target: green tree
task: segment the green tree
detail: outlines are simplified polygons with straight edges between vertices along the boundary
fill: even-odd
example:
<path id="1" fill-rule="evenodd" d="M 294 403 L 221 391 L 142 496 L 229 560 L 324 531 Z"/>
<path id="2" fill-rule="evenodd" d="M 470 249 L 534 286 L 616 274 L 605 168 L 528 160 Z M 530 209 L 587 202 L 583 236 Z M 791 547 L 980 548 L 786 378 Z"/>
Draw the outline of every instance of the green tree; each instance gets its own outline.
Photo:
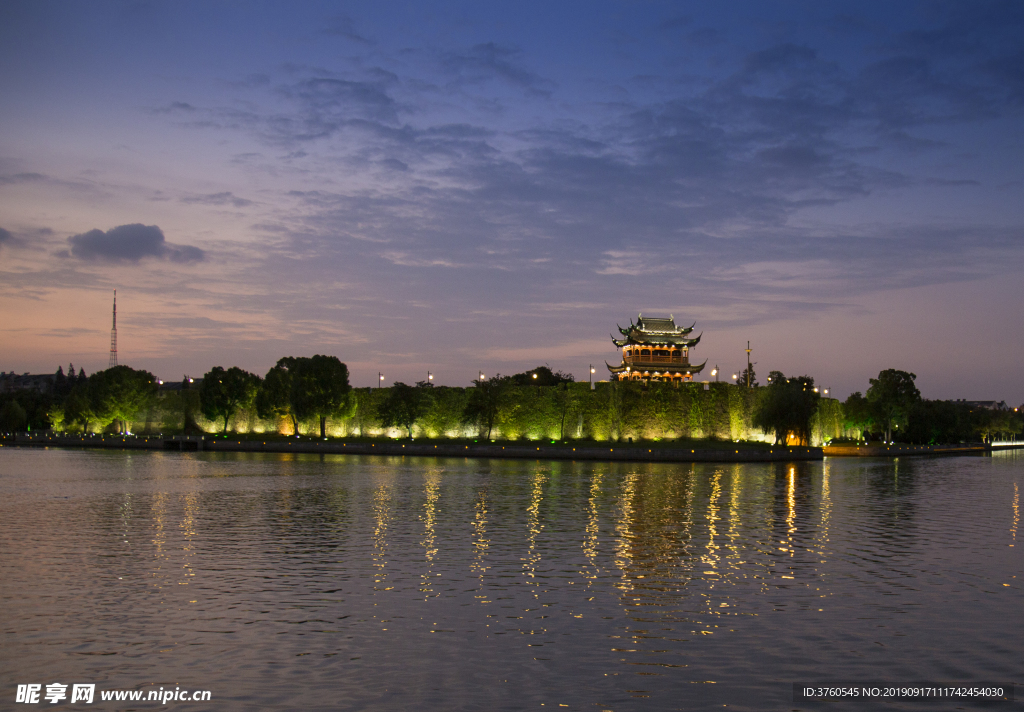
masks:
<path id="1" fill-rule="evenodd" d="M 334 356 L 316 355 L 312 357 L 295 358 L 292 367 L 292 392 L 291 403 L 294 415 L 299 418 L 318 417 L 320 426 L 320 437 L 326 437 L 326 422 L 328 417 L 351 417 L 356 402 L 352 396 L 347 366 Z"/>
<path id="2" fill-rule="evenodd" d="M 974 430 L 982 437 L 982 441 L 990 443 L 998 436 L 1006 437 L 1021 432 L 1021 422 L 1012 411 L 991 410 L 980 408 L 973 412 Z"/>
<path id="3" fill-rule="evenodd" d="M 575 384 L 570 380 L 555 386 L 554 395 L 555 404 L 560 421 L 559 430 L 559 440 L 565 440 L 565 428 L 567 420 L 575 416 L 580 412 L 582 397 L 579 389 L 575 387 Z"/>
<path id="4" fill-rule="evenodd" d="M 293 425 L 293 435 L 299 435 L 298 423 L 292 403 L 294 357 L 286 357 L 279 360 L 275 366 L 268 371 L 261 384 L 256 399 L 256 407 L 259 417 L 267 419 L 274 417 L 289 417 Z"/>
<path id="5" fill-rule="evenodd" d="M 866 395 L 867 399 L 872 405 L 881 426 L 885 428 L 887 442 L 892 441 L 892 429 L 901 425 L 906 428 L 910 411 L 914 404 L 921 400 L 920 392 L 914 383 L 916 378 L 915 374 L 894 369 L 888 369 L 880 372 L 877 379 L 869 379 L 870 385 Z"/>
<path id="6" fill-rule="evenodd" d="M 388 395 L 380 405 L 378 409 L 381 425 L 386 428 L 391 427 L 401 427 L 407 431 L 410 440 L 413 436 L 412 429 L 416 422 L 422 418 L 429 411 L 432 399 L 431 386 L 424 382 L 420 382 L 414 387 L 401 382 L 395 382 L 389 391 Z"/>
<path id="7" fill-rule="evenodd" d="M 872 428 L 875 423 L 875 413 L 872 405 L 859 391 L 851 394 L 843 404 L 844 428 L 848 430 L 857 430 L 861 435 Z"/>
<path id="8" fill-rule="evenodd" d="M 256 396 L 259 384 L 258 377 L 237 367 L 231 367 L 226 370 L 218 365 L 204 375 L 200 388 L 200 405 L 204 416 L 210 420 L 223 419 L 223 433 L 227 432 L 229 420 L 239 409 L 251 405 Z"/>
<path id="9" fill-rule="evenodd" d="M 47 412 L 47 418 L 50 424 L 50 428 L 56 432 L 63 432 L 66 418 L 64 404 L 56 402 L 52 404 Z"/>
<path id="10" fill-rule="evenodd" d="M 89 426 L 92 421 L 100 421 L 104 426 L 110 419 L 104 420 L 103 416 L 94 412 L 93 404 L 90 394 L 89 382 L 75 383 L 65 403 L 65 422 L 80 426 L 83 432 L 89 432 Z"/>
<path id="11" fill-rule="evenodd" d="M 522 373 L 516 374 L 508 377 L 513 385 L 522 386 L 557 386 L 564 383 L 570 383 L 574 382 L 574 378 L 571 374 L 567 374 L 560 371 L 554 372 L 549 366 L 544 365 Z"/>
<path id="12" fill-rule="evenodd" d="M 157 393 L 158 387 L 156 378 L 151 373 L 121 365 L 98 372 L 89 378 L 87 391 L 91 410 L 96 419 L 108 422 L 114 421 L 119 432 L 127 432 L 132 421 L 138 420 L 141 414 L 154 403 Z"/>
<path id="13" fill-rule="evenodd" d="M 477 425 L 482 430 L 486 427 L 486 439 L 491 439 L 492 431 L 500 410 L 512 385 L 511 377 L 496 374 L 493 378 L 474 380 L 475 387 L 470 394 L 464 415 L 465 422 Z"/>
<path id="14" fill-rule="evenodd" d="M 752 363 L 749 368 L 749 385 L 748 382 L 748 369 L 745 368 L 740 372 L 735 384 L 744 387 L 757 387 L 758 385 L 756 378 L 756 374 Z M 769 382 L 771 382 L 771 377 L 769 377 Z"/>
<path id="15" fill-rule="evenodd" d="M 765 433 L 775 433 L 775 444 L 784 444 L 793 436 L 803 445 L 809 445 L 811 437 L 811 420 L 817 411 L 820 397 L 814 389 L 814 379 L 807 376 L 788 378 L 780 371 L 772 371 L 769 376 L 770 385 L 763 389 L 754 410 L 752 421 L 754 426 L 760 428 Z"/>
<path id="16" fill-rule="evenodd" d="M 9 398 L 0 408 L 0 431 L 7 432 L 16 432 L 24 430 L 28 419 L 26 410 L 13 398 Z"/>

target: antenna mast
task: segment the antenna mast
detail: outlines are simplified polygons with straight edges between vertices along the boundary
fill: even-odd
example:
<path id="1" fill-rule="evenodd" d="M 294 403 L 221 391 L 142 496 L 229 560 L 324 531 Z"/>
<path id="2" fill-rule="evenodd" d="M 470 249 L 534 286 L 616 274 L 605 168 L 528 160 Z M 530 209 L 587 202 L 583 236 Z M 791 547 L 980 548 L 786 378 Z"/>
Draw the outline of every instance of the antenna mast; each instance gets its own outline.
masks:
<path id="1" fill-rule="evenodd" d="M 111 334 L 110 352 L 109 356 L 108 369 L 118 365 L 117 348 L 116 306 L 116 289 L 114 290 L 113 313 L 113 318 Z"/>

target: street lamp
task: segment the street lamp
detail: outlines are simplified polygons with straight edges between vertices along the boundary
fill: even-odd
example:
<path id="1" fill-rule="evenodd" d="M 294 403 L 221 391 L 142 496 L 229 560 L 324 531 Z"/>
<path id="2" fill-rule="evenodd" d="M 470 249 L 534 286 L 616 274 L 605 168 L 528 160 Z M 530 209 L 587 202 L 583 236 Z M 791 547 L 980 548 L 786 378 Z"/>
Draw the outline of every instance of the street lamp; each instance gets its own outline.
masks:
<path id="1" fill-rule="evenodd" d="M 715 377 L 716 382 L 718 382 L 718 369 L 716 364 L 711 373 L 711 375 Z"/>
<path id="2" fill-rule="evenodd" d="M 433 375 L 429 370 L 428 372 L 428 380 L 427 378 L 428 383 L 432 381 L 433 379 Z"/>
<path id="3" fill-rule="evenodd" d="M 594 390 L 594 385 L 593 378 L 596 371 L 592 364 L 591 363 L 589 368 L 590 376 L 590 384 L 591 390 Z"/>
<path id="4" fill-rule="evenodd" d="M 380 372 L 378 372 L 379 379 L 378 384 L 378 388 L 380 388 L 381 384 L 384 380 L 384 375 Z"/>
<path id="5" fill-rule="evenodd" d="M 734 382 L 734 384 L 736 384 L 738 380 L 738 374 L 735 373 L 731 375 Z"/>
<path id="6" fill-rule="evenodd" d="M 482 371 L 480 371 L 479 374 L 479 380 L 482 381 L 486 379 L 486 378 Z"/>

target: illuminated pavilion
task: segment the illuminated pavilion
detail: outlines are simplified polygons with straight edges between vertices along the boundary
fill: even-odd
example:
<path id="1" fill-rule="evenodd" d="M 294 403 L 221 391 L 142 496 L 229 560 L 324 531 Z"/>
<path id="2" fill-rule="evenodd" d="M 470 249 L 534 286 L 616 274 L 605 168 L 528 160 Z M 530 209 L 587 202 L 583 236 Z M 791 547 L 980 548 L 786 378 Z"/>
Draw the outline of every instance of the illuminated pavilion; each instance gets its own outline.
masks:
<path id="1" fill-rule="evenodd" d="M 645 318 L 640 314 L 635 325 L 631 319 L 629 328 L 617 327 L 623 338 L 619 339 L 612 337 L 613 343 L 622 350 L 622 363 L 618 366 L 606 365 L 614 380 L 688 382 L 705 367 L 706 361 L 697 365 L 690 364 L 688 351 L 700 342 L 701 334 L 693 338 L 688 337 L 694 327 L 677 327 L 671 314 L 668 318 Z"/>

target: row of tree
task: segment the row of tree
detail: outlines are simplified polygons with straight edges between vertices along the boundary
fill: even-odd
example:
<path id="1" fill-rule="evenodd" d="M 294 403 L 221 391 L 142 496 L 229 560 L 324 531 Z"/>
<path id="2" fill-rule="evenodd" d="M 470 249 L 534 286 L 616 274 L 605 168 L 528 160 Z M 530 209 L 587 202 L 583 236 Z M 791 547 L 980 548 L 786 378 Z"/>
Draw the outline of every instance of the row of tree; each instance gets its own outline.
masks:
<path id="1" fill-rule="evenodd" d="M 858 392 L 851 394 L 843 404 L 846 428 L 864 433 L 864 437 L 870 437 L 870 433 L 878 433 L 888 442 L 893 441 L 897 432 L 902 442 L 921 443 L 938 443 L 963 442 L 978 438 L 987 442 L 996 437 L 1010 437 L 1021 433 L 1024 428 L 1023 414 L 1014 410 L 994 410 L 983 408 L 961 401 L 924 400 L 915 384 L 916 374 L 888 368 L 880 373 L 877 378 L 869 379 L 870 386 L 865 395 Z"/>
<path id="2" fill-rule="evenodd" d="M 844 403 L 820 397 L 812 377 L 770 373 L 767 386 L 748 388 L 723 383 L 682 385 L 623 383 L 600 387 L 596 392 L 545 366 L 526 372 L 476 381 L 471 389 L 436 387 L 427 381 L 409 385 L 397 381 L 391 388 L 352 390 L 346 365 L 334 356 L 284 357 L 262 377 L 235 367 L 210 369 L 197 389 L 186 379 L 181 390 L 157 401 L 158 383 L 152 374 L 120 365 L 89 377 L 71 367 L 67 376 L 59 368 L 50 395 L 27 392 L 0 397 L 0 429 L 111 430 L 122 432 L 160 410 L 179 412 L 175 426 L 166 413 L 159 418 L 166 428 L 197 432 L 214 426 L 225 433 L 237 417 L 258 418 L 277 431 L 277 422 L 288 421 L 292 433 L 312 427 L 326 438 L 328 421 L 349 424 L 340 432 L 369 434 L 399 429 L 411 438 L 417 431 L 435 437 L 470 431 L 485 437 L 589 437 L 597 439 L 699 437 L 748 438 L 755 429 L 774 436 L 776 443 L 807 444 L 844 436 L 921 443 L 959 442 L 1013 435 L 1022 431 L 1020 413 L 972 408 L 963 402 L 922 400 L 912 373 L 887 369 L 871 380 L 866 394 L 854 393 Z"/>
<path id="3" fill-rule="evenodd" d="M 254 405 L 261 418 L 286 417 L 292 420 L 295 432 L 298 432 L 298 421 L 314 416 L 319 421 L 320 437 L 326 437 L 326 419 L 333 417 L 348 418 L 354 413 L 356 401 L 352 394 L 347 366 L 334 356 L 316 355 L 312 357 L 284 357 L 262 378 L 236 367 L 224 368 L 216 367 L 204 376 L 200 388 L 200 401 L 203 413 L 209 420 L 222 420 L 224 433 L 232 416 L 240 409 Z"/>

